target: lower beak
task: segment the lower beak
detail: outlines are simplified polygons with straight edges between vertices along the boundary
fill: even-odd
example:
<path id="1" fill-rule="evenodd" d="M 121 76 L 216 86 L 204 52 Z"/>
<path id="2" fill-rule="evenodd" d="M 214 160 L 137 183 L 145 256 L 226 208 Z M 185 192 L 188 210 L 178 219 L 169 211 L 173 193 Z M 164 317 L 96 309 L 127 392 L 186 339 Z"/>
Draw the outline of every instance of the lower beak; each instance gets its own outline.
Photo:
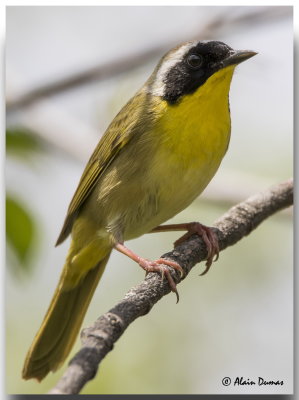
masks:
<path id="1" fill-rule="evenodd" d="M 223 61 L 223 68 L 232 65 L 237 65 L 246 60 L 258 54 L 257 52 L 246 50 L 245 51 L 241 50 L 236 50 L 238 51 L 235 51 L 230 55 Z"/>

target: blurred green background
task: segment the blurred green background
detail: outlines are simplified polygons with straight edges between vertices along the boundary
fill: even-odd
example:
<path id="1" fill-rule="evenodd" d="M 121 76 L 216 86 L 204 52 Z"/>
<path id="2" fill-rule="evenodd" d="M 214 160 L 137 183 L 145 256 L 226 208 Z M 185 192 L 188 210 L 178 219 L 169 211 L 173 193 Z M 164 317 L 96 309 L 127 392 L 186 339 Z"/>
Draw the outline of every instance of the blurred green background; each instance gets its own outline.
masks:
<path id="1" fill-rule="evenodd" d="M 68 205 L 90 153 L 109 123 L 122 106 L 144 82 L 163 53 L 177 43 L 194 38 L 222 40 L 234 48 L 255 50 L 260 54 L 238 67 L 233 79 L 230 96 L 232 135 L 229 150 L 216 176 L 204 193 L 195 203 L 172 220 L 178 222 L 198 220 L 209 225 L 230 207 L 250 195 L 292 176 L 293 120 L 293 32 L 291 7 L 145 7 L 7 7 L 6 68 L 7 133 L 6 185 L 7 193 L 6 353 L 7 393 L 45 393 L 58 381 L 66 366 L 40 383 L 21 380 L 21 370 L 27 350 L 42 320 L 57 282 L 69 242 L 54 248 Z M 85 387 L 83 393 L 170 393 L 177 394 L 216 393 L 291 393 L 293 385 L 293 280 L 292 257 L 292 212 L 287 210 L 269 219 L 247 238 L 222 253 L 207 275 L 199 277 L 204 265 L 196 266 L 185 281 L 179 285 L 180 301 L 176 306 L 174 294 L 167 296 L 154 307 L 150 314 L 134 322 L 104 361 L 96 378 Z M 113 253 L 84 321 L 85 327 L 113 306 L 134 285 L 141 281 L 144 275 L 141 269 L 123 255 Z M 85 82 L 40 98 L 36 93 L 33 102 L 25 104 L 19 100 L 31 91 L 108 63 L 115 64 L 120 71 L 102 79 L 88 77 Z M 177 233 L 144 236 L 129 243 L 131 248 L 146 257 L 154 259 L 171 249 Z M 225 387 L 220 383 L 224 376 L 285 381 L 283 386 Z M 122 61 L 129 56 L 132 64 L 127 72 Z M 79 348 L 79 339 L 72 354 Z M 146 61 L 140 55 L 148 53 Z"/>

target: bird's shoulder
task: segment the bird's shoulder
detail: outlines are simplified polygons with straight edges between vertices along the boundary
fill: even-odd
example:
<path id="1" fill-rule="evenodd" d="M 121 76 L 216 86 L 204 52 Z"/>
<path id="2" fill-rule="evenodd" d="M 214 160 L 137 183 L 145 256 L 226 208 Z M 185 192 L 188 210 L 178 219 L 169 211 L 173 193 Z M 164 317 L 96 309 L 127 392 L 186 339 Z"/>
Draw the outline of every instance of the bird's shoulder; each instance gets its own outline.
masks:
<path id="1" fill-rule="evenodd" d="M 149 127 L 157 117 L 157 107 L 150 107 L 150 104 L 152 96 L 143 88 L 134 95 L 115 117 L 100 140 L 89 160 L 84 170 L 76 190 L 70 203 L 64 223 L 63 227 L 57 241 L 56 245 L 60 244 L 69 235 L 75 218 L 82 205 L 90 194 L 98 180 L 124 147 L 135 137 L 145 134 L 145 126 Z"/>

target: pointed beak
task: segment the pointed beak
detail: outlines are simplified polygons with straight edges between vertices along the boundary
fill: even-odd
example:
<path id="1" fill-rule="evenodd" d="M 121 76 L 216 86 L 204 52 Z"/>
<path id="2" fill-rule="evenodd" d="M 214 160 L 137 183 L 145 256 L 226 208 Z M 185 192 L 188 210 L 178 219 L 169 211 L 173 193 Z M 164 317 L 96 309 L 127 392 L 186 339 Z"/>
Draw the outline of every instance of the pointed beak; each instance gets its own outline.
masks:
<path id="1" fill-rule="evenodd" d="M 231 65 L 237 65 L 246 60 L 258 54 L 257 52 L 246 50 L 236 50 L 225 59 L 222 63 L 223 64 L 222 68 L 224 68 Z"/>

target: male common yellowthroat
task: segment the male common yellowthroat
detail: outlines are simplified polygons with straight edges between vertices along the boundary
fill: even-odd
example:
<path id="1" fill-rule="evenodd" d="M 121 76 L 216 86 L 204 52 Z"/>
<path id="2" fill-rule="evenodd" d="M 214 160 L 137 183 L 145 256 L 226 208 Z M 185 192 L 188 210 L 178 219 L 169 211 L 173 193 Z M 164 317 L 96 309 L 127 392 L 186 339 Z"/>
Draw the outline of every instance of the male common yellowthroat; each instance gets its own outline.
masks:
<path id="1" fill-rule="evenodd" d="M 71 244 L 60 279 L 47 313 L 26 357 L 23 373 L 24 379 L 35 378 L 41 380 L 51 371 L 55 371 L 67 357 L 76 338 L 88 306 L 113 248 L 117 249 L 137 262 L 144 270 L 162 272 L 167 278 L 172 290 L 176 292 L 175 284 L 165 264 L 182 272 L 181 266 L 173 262 L 160 259 L 153 262 L 140 257 L 124 246 L 124 242 L 148 232 L 171 230 L 188 230 L 182 239 L 195 232 L 201 233 L 208 247 L 207 270 L 218 251 L 216 239 L 208 228 L 198 223 L 158 226 L 185 208 L 200 194 L 215 174 L 228 147 L 230 135 L 229 89 L 235 66 L 255 55 L 254 51 L 236 51 L 221 41 L 193 41 L 182 44 L 171 50 L 161 59 L 151 76 L 144 85 L 116 116 L 101 139 L 87 164 L 72 200 L 57 244 L 61 243 L 71 234 Z"/>

